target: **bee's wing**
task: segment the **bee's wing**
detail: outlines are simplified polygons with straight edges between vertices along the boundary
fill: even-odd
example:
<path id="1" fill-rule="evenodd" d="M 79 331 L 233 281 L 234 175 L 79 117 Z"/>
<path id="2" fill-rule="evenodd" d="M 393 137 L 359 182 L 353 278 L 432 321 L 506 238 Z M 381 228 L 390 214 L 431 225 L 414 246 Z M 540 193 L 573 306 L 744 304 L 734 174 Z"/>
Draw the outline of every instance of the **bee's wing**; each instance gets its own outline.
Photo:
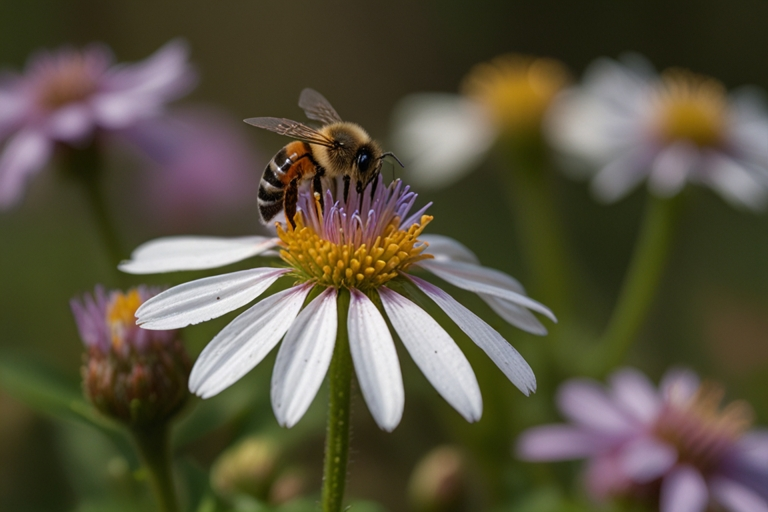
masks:
<path id="1" fill-rule="evenodd" d="M 299 122 L 283 118 L 263 117 L 244 119 L 248 124 L 297 139 L 311 143 L 331 147 L 335 146 L 333 140 L 327 137 L 318 131 Z"/>
<path id="2" fill-rule="evenodd" d="M 305 112 L 306 116 L 310 119 L 321 122 L 325 124 L 330 124 L 343 121 L 338 114 L 325 97 L 318 92 L 310 88 L 306 88 L 301 91 L 299 101 L 299 105 Z"/>

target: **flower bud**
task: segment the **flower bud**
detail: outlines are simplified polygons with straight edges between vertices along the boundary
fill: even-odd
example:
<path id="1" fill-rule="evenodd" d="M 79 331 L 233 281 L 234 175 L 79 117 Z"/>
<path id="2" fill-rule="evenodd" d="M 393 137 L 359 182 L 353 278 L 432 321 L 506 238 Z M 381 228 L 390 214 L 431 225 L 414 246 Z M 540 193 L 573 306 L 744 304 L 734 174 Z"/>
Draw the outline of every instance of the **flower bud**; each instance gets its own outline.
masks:
<path id="1" fill-rule="evenodd" d="M 211 471 L 211 485 L 216 492 L 223 497 L 229 498 L 239 494 L 247 494 L 265 502 L 270 493 L 270 489 L 275 478 L 276 465 L 280 455 L 280 450 L 277 444 L 270 438 L 256 436 L 247 438 L 223 453 L 216 461 Z"/>
<path id="2" fill-rule="evenodd" d="M 73 299 L 71 305 L 81 337 L 87 349 L 82 372 L 84 393 L 100 412 L 133 428 L 145 428 L 165 422 L 179 410 L 188 396 L 187 384 L 191 363 L 176 331 L 153 331 L 140 329 L 136 324 L 134 314 L 140 305 L 160 290 L 140 286 L 125 293 L 118 291 L 107 292 L 101 287 L 97 287 L 93 296 L 84 296 L 81 301 Z"/>
<path id="3" fill-rule="evenodd" d="M 416 512 L 451 512 L 464 510 L 467 496 L 467 478 L 465 457 L 460 450 L 452 446 L 441 446 L 434 449 L 429 453 L 418 463 L 411 476 L 409 484 L 409 501 L 412 509 Z"/>

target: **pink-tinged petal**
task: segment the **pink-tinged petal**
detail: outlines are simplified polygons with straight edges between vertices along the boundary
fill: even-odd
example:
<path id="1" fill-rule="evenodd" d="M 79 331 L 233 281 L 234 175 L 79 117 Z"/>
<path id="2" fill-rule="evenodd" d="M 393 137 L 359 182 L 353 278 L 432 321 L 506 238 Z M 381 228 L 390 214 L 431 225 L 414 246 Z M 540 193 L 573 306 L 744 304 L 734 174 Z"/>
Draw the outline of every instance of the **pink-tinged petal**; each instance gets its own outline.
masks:
<path id="1" fill-rule="evenodd" d="M 536 389 L 536 378 L 530 366 L 514 347 L 507 342 L 500 334 L 476 315 L 462 305 L 441 289 L 425 281 L 414 276 L 408 277 L 443 310 L 459 327 L 467 335 L 489 356 L 511 382 L 527 396 Z"/>
<path id="2" fill-rule="evenodd" d="M 548 333 L 546 327 L 537 319 L 535 315 L 525 308 L 509 301 L 506 301 L 490 295 L 478 293 L 478 296 L 489 305 L 492 310 L 503 319 L 509 323 L 531 334 L 542 336 Z"/>
<path id="3" fill-rule="evenodd" d="M 12 137 L 7 143 L 0 156 L 0 209 L 11 207 L 18 202 L 23 194 L 23 188 L 30 175 L 40 170 L 49 161 L 54 143 L 41 133 L 31 130 L 23 130 Z"/>
<path id="4" fill-rule="evenodd" d="M 661 150 L 652 163 L 648 184 L 651 192 L 660 197 L 671 197 L 677 194 L 685 185 L 690 173 L 694 171 L 700 160 L 699 150 L 691 143 L 679 142 Z"/>
<path id="5" fill-rule="evenodd" d="M 587 428 L 606 433 L 615 434 L 625 434 L 632 433 L 635 427 L 629 419 L 611 399 L 600 385 L 594 382 L 583 379 L 573 379 L 563 384 L 557 392 L 557 403 L 560 410 L 564 415 L 573 421 Z"/>
<path id="6" fill-rule="evenodd" d="M 315 397 L 328 370 L 333 354 L 336 338 L 338 321 L 337 316 L 337 293 L 335 288 L 328 288 L 301 311 L 289 329 L 279 350 L 272 375 L 271 396 L 273 410 L 280 425 L 289 428 L 295 425 L 303 416 Z"/>
<path id="7" fill-rule="evenodd" d="M 428 246 L 423 253 L 433 255 L 436 260 L 459 261 L 474 264 L 479 264 L 478 258 L 469 248 L 452 238 L 446 236 L 434 234 L 424 234 L 419 236 L 419 240 L 428 244 Z"/>
<path id="8" fill-rule="evenodd" d="M 607 164 L 597 173 L 592 182 L 591 186 L 593 194 L 600 200 L 607 203 L 615 202 L 629 194 L 648 174 L 648 167 L 651 158 L 646 149 L 639 151 L 634 151 L 616 158 Z"/>
<path id="9" fill-rule="evenodd" d="M 730 512 L 768 512 L 768 502 L 756 492 L 749 488 L 733 480 L 720 477 L 713 479 L 710 485 L 714 499 L 723 506 Z"/>
<path id="10" fill-rule="evenodd" d="M 46 131 L 49 136 L 55 139 L 76 145 L 81 142 L 93 132 L 94 125 L 92 112 L 90 106 L 84 103 L 75 103 L 61 108 L 51 114 L 46 123 Z"/>
<path id="11" fill-rule="evenodd" d="M 675 368 L 666 372 L 660 384 L 661 397 L 666 402 L 679 405 L 687 404 L 689 400 L 693 397 L 699 388 L 700 382 L 698 376 L 690 370 Z"/>
<path id="12" fill-rule="evenodd" d="M 240 315 L 223 329 L 205 348 L 197 359 L 190 375 L 189 386 L 190 391 L 204 398 L 209 398 L 219 393 L 240 379 L 253 368 L 275 347 L 294 321 L 306 297 L 311 289 L 311 285 L 301 285 L 277 293 L 261 301 Z"/>
<path id="13" fill-rule="evenodd" d="M 745 433 L 743 437 L 738 442 L 738 447 L 740 458 L 750 466 L 763 472 L 768 476 L 768 431 L 764 430 L 758 430 Z"/>
<path id="14" fill-rule="evenodd" d="M 385 287 L 379 287 L 379 295 L 387 315 L 406 348 L 417 365 L 442 397 L 466 419 L 471 422 L 478 421 L 482 414 L 482 399 L 477 381 L 469 362 L 450 336 L 432 317 L 411 301 Z"/>
<path id="15" fill-rule="evenodd" d="M 635 485 L 623 471 L 620 463 L 614 454 L 607 451 L 597 456 L 590 458 L 585 473 L 585 485 L 591 497 L 598 501 L 604 501 L 614 496 L 622 494 Z"/>
<path id="16" fill-rule="evenodd" d="M 618 456 L 623 472 L 635 482 L 643 484 L 650 482 L 666 474 L 678 460 L 678 453 L 673 447 L 649 437 L 643 437 L 632 441 L 623 446 Z"/>
<path id="17" fill-rule="evenodd" d="M 391 432 L 400 422 L 404 407 L 404 390 L 402 376 L 394 342 L 384 319 L 378 309 L 366 295 L 353 288 L 350 292 L 350 305 L 348 313 L 348 329 L 350 348 L 359 384 L 367 405 L 378 426 L 386 431 Z"/>
<path id="18" fill-rule="evenodd" d="M 394 114 L 393 143 L 396 152 L 409 170 L 409 179 L 423 187 L 442 188 L 454 183 L 470 171 L 480 162 L 496 139 L 496 130 L 481 105 L 458 95 L 448 94 L 419 94 L 406 97 L 397 107 Z"/>
<path id="19" fill-rule="evenodd" d="M 449 283 L 466 290 L 493 296 L 522 306 L 542 314 L 556 322 L 556 317 L 547 307 L 531 299 L 519 291 L 512 290 L 512 282 L 517 282 L 509 276 L 493 269 L 456 261 L 446 261 L 424 260 L 419 262 L 418 266 L 424 268 Z"/>
<path id="20" fill-rule="evenodd" d="M 136 311 L 137 324 L 145 329 L 158 330 L 177 329 L 221 316 L 247 304 L 254 300 L 264 292 L 279 278 L 289 271 L 289 269 L 257 268 L 192 281 L 171 288 L 153 297 L 142 304 Z"/>
<path id="21" fill-rule="evenodd" d="M 0 141 L 20 126 L 29 111 L 30 107 L 29 100 L 27 96 L 23 94 L 23 90 L 18 86 L 17 79 L 3 81 L 0 76 Z"/>
<path id="22" fill-rule="evenodd" d="M 709 498 L 706 482 L 700 473 L 692 467 L 687 465 L 682 465 L 675 469 L 663 479 L 661 488 L 660 505 L 660 512 L 702 512 L 706 509 Z"/>
<path id="23" fill-rule="evenodd" d="M 188 62 L 188 47 L 183 41 L 175 40 L 168 43 L 151 56 L 143 61 L 135 64 L 117 67 L 109 72 L 105 80 L 105 88 L 93 99 L 93 106 L 99 123 L 106 128 L 115 129 L 125 128 L 137 120 L 154 114 L 166 103 L 181 96 L 192 88 L 196 80 L 195 74 Z"/>
<path id="24" fill-rule="evenodd" d="M 559 425 L 550 425 L 529 429 L 522 433 L 517 442 L 516 449 L 517 456 L 523 460 L 534 461 L 552 461 L 578 459 L 592 456 L 604 449 L 605 444 L 601 438 L 590 432 L 569 426 Z"/>
<path id="25" fill-rule="evenodd" d="M 639 421 L 647 424 L 655 420 L 661 408 L 661 400 L 657 391 L 647 377 L 639 371 L 626 368 L 613 373 L 610 378 L 611 392 L 614 402 Z"/>
<path id="26" fill-rule="evenodd" d="M 118 266 L 121 271 L 133 274 L 146 274 L 188 270 L 199 270 L 219 267 L 234 263 L 265 252 L 275 246 L 278 239 L 258 236 L 226 238 L 195 236 L 178 236 L 157 239 L 142 244 L 131 253 L 131 259 L 123 262 Z"/>

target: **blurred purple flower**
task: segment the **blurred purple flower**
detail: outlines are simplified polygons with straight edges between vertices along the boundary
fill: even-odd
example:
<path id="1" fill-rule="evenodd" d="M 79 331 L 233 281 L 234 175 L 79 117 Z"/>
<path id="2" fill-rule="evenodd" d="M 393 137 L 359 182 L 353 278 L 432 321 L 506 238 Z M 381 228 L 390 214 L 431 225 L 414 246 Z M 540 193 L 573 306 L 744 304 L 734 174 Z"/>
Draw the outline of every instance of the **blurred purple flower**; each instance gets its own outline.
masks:
<path id="1" fill-rule="evenodd" d="M 612 374 L 608 390 L 593 381 L 577 379 L 566 382 L 558 392 L 558 407 L 573 424 L 541 426 L 524 432 L 518 442 L 517 450 L 520 457 L 531 461 L 546 461 L 589 458 L 586 481 L 589 492 L 598 499 L 617 497 L 651 501 L 663 512 L 702 512 L 715 504 L 730 512 L 753 512 L 768 511 L 768 432 L 751 430 L 752 412 L 745 402 L 734 402 L 721 409 L 722 389 L 712 384 L 700 383 L 696 375 L 689 371 L 675 370 L 668 372 L 657 391 L 645 376 L 636 370 L 625 369 Z"/>
<path id="2" fill-rule="evenodd" d="M 141 121 L 125 132 L 125 138 L 143 154 L 147 156 L 150 164 L 135 183 L 145 197 L 145 209 L 155 222 L 160 222 L 169 229 L 178 230 L 200 225 L 237 210 L 250 203 L 258 188 L 258 173 L 254 172 L 255 156 L 238 125 L 228 116 L 213 108 L 187 107 L 173 110 L 167 115 Z"/>
<path id="3" fill-rule="evenodd" d="M 86 146 L 98 132 L 116 133 L 132 128 L 140 121 L 152 118 L 163 112 L 166 103 L 186 93 L 194 84 L 196 76 L 189 64 L 187 45 L 175 39 L 144 61 L 129 65 L 114 65 L 111 52 L 105 46 L 93 45 L 81 50 L 65 48 L 52 52 L 42 52 L 31 57 L 23 75 L 8 73 L 0 81 L 0 139 L 5 145 L 0 156 L 0 208 L 8 208 L 20 200 L 26 180 L 48 163 L 57 142 L 78 148 Z"/>

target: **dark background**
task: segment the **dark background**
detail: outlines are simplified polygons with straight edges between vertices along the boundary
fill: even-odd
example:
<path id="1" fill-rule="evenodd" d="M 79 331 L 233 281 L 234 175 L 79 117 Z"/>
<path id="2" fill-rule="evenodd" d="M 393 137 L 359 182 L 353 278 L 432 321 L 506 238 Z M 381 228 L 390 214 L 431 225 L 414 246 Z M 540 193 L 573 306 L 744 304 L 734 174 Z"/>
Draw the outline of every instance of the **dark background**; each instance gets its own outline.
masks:
<path id="1" fill-rule="evenodd" d="M 592 59 L 636 50 L 660 68 L 679 66 L 715 76 L 729 87 L 751 84 L 768 89 L 768 3 L 760 1 L 621 1 L 589 2 L 535 1 L 246 2 L 50 1 L 0 2 L 0 65 L 21 70 L 28 55 L 38 49 L 101 41 L 111 46 L 120 62 L 141 60 L 173 37 L 186 38 L 202 80 L 188 100 L 217 104 L 237 118 L 268 115 L 301 118 L 296 102 L 300 89 L 313 86 L 329 98 L 343 117 L 363 124 L 375 137 L 387 141 L 391 109 L 402 96 L 418 91 L 454 91 L 471 65 L 509 51 L 562 59 L 577 78 Z M 694 189 L 689 195 L 662 286 L 631 360 L 655 379 L 670 365 L 682 364 L 726 384 L 732 396 L 750 400 L 762 425 L 768 420 L 768 216 L 735 211 L 708 190 Z M 4 354 L 37 359 L 73 381 L 77 378 L 82 352 L 68 308 L 68 298 L 91 289 L 96 282 L 117 285 L 77 189 L 51 171 L 35 177 L 20 208 L 0 214 L 0 347 Z M 100 460 L 101 441 L 94 444 L 86 432 L 36 415 L 0 389 L 0 510 L 71 510 L 79 507 L 79 496 L 91 484 L 78 481 L 79 465 Z M 614 206 L 593 203 L 584 184 L 561 178 L 556 183 L 568 239 L 582 274 L 586 332 L 596 334 L 607 317 L 630 253 L 644 203 L 642 190 Z M 491 161 L 449 190 L 421 195 L 434 202 L 432 231 L 453 236 L 474 249 L 484 263 L 526 280 L 509 216 Z M 407 473 L 422 452 L 451 436 L 444 431 L 405 436 L 431 422 L 414 419 L 421 411 L 406 378 L 408 401 L 404 423 L 391 437 L 374 429 L 362 403 L 356 410 L 363 419 L 354 440 L 360 453 L 350 489 L 351 494 L 379 500 L 399 511 Z M 165 232 L 130 208 L 138 202 L 124 195 L 115 177 L 110 188 L 126 250 Z M 279 137 L 242 127 L 262 158 L 254 162 L 253 174 L 259 176 L 270 155 L 284 143 Z M 253 209 L 240 216 L 200 234 L 248 234 L 260 229 Z M 188 333 L 190 351 L 195 354 L 222 324 L 212 323 Z M 517 346 L 524 355 L 544 340 L 522 335 Z M 267 383 L 272 364 L 259 365 L 251 382 Z M 319 457 L 322 427 L 311 441 L 311 457 Z M 267 405 L 262 424 L 275 424 Z M 78 448 L 95 454 L 70 458 Z M 315 404 L 317 424 L 322 424 L 322 408 Z M 381 455 L 381 466 L 364 463 Z"/>

